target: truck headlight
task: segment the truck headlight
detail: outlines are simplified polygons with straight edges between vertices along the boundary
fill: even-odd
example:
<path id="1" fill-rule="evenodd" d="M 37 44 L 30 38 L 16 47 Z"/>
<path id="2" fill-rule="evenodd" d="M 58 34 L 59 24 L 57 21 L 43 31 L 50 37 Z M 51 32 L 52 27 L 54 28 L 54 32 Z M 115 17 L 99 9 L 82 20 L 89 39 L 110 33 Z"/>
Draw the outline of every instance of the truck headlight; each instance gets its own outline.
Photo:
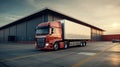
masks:
<path id="1" fill-rule="evenodd" d="M 50 44 L 48 43 L 44 44 L 47 46 Z"/>

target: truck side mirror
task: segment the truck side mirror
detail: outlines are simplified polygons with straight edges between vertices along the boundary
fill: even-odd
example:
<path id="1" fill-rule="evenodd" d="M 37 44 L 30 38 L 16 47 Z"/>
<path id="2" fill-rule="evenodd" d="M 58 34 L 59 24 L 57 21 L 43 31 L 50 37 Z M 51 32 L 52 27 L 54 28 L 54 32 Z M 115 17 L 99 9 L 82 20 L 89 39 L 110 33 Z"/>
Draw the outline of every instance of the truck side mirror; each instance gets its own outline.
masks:
<path id="1" fill-rule="evenodd" d="M 50 28 L 50 34 L 53 34 L 54 32 L 54 28 Z"/>

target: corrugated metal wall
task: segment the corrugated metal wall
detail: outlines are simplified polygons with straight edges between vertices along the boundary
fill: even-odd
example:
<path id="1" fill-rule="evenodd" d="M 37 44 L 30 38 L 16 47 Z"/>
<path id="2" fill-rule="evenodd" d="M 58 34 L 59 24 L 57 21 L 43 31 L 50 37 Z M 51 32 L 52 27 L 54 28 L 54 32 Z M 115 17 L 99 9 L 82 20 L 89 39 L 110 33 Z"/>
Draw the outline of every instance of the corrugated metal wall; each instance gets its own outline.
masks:
<path id="1" fill-rule="evenodd" d="M 22 22 L 24 23 L 17 24 L 8 28 L 1 30 L 0 31 L 0 42 L 4 42 L 2 41 L 8 42 L 8 36 L 15 36 L 16 37 L 16 41 L 34 41 L 35 29 L 37 25 L 41 22 L 47 22 L 48 20 L 48 15 L 43 15 L 37 18 L 33 19 L 32 19 L 28 21 Z"/>
<path id="2" fill-rule="evenodd" d="M 99 30 L 93 29 L 92 27 L 91 32 L 91 40 L 96 41 L 102 40 L 102 38 L 103 32 Z"/>
<path id="3" fill-rule="evenodd" d="M 21 24 L 18 24 L 17 27 L 17 41 L 34 41 L 35 29 L 37 25 L 41 22 L 47 22 L 48 20 L 48 19 L 47 15 L 43 15 L 43 16 L 33 19 L 32 19 Z M 22 27 L 22 28 L 21 29 L 21 27 Z M 22 32 L 21 33 L 21 31 L 22 31 Z"/>
<path id="4" fill-rule="evenodd" d="M 0 42 L 3 42 L 4 40 L 4 31 L 2 29 L 0 32 Z"/>
<path id="5" fill-rule="evenodd" d="M 48 17 L 48 21 L 50 21 L 61 20 L 62 18 L 54 16 L 49 14 Z"/>
<path id="6" fill-rule="evenodd" d="M 16 25 L 14 26 L 12 26 L 9 28 L 10 32 L 9 31 L 10 36 L 16 36 Z"/>
<path id="7" fill-rule="evenodd" d="M 8 40 L 9 32 L 9 28 L 5 28 L 7 29 L 4 29 L 4 41 L 7 42 Z"/>
<path id="8" fill-rule="evenodd" d="M 27 33 L 26 35 L 27 30 L 26 29 L 26 25 L 27 25 L 25 21 L 24 23 L 18 24 L 17 27 L 17 41 L 26 41 L 26 37 Z"/>

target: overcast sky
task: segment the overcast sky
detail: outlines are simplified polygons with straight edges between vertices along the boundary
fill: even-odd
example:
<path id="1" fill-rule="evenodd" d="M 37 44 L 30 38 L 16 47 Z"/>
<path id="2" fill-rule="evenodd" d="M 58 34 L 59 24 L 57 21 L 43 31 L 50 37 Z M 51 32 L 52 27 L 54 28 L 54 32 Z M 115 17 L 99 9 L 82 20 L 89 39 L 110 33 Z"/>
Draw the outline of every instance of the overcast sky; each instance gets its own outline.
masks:
<path id="1" fill-rule="evenodd" d="M 120 0 L 0 0 L 0 26 L 6 25 L 7 24 L 24 17 L 39 11 L 44 8 L 46 7 L 51 8 L 58 11 L 62 13 L 70 16 L 85 22 L 87 23 L 103 29 L 106 30 L 105 34 L 120 34 Z"/>

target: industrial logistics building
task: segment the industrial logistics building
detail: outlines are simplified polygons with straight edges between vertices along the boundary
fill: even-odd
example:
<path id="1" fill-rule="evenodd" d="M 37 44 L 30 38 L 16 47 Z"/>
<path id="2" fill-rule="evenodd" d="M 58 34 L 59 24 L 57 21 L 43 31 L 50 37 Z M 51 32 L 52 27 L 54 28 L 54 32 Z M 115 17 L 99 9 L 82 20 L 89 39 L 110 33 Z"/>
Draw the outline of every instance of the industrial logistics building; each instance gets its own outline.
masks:
<path id="1" fill-rule="evenodd" d="M 104 30 L 97 27 L 91 25 L 79 20 L 66 15 L 59 12 L 51 9 L 46 8 L 38 12 L 24 18 L 20 19 L 16 21 L 6 25 L 2 27 L 0 27 L 0 42 L 12 42 L 10 41 L 15 42 L 34 42 L 35 30 L 36 27 L 39 23 L 44 22 L 53 21 L 57 20 L 66 19 L 73 22 L 78 23 L 80 24 L 88 27 L 91 28 L 91 33 L 90 31 L 91 35 L 91 40 L 95 41 L 99 41 L 102 40 L 103 30 L 104 32 Z"/>

